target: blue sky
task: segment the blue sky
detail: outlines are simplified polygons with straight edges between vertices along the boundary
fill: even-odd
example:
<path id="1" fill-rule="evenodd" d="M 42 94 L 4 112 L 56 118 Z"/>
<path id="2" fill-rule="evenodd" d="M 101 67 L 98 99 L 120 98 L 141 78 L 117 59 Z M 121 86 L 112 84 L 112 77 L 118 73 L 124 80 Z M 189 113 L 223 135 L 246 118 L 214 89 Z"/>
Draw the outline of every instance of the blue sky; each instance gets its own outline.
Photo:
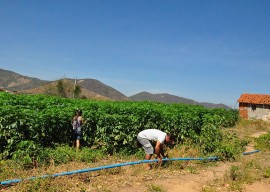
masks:
<path id="1" fill-rule="evenodd" d="M 223 103 L 232 107 L 237 107 L 237 100 L 242 93 L 260 93 L 269 94 L 270 80 L 270 0 L 143 0 L 45 0 L 41 1 L 33 0 L 0 0 L 0 68 L 13 71 L 20 74 L 47 80 L 56 80 L 64 77 L 73 78 L 90 78 L 97 79 L 128 96 L 144 91 L 152 93 L 167 93 L 195 100 L 199 102 Z"/>

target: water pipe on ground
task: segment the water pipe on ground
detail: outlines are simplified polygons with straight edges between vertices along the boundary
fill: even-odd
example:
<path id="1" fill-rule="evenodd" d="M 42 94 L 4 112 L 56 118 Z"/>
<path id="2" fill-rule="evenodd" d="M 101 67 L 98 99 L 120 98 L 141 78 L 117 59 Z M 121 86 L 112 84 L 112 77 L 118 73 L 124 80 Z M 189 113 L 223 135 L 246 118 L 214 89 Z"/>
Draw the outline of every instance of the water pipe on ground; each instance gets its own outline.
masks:
<path id="1" fill-rule="evenodd" d="M 53 174 L 49 174 L 41 176 L 35 176 L 24 179 L 18 179 L 1 181 L 0 184 L 3 185 L 9 185 L 13 183 L 17 183 L 19 182 L 31 180 L 40 178 L 55 177 L 69 175 L 81 173 L 96 171 L 118 167 L 126 166 L 131 165 L 146 163 L 158 162 L 157 158 L 153 160 L 143 160 L 132 162 L 127 162 L 118 164 L 114 164 L 105 166 L 101 166 L 97 167 L 84 169 L 71 171 L 69 172 L 65 172 Z M 213 161 L 218 160 L 218 157 L 208 157 L 190 158 L 186 157 L 188 158 L 166 158 L 161 160 L 164 161 L 190 161 L 194 160 L 205 161 Z M 244 152 L 243 155 L 247 155 L 255 153 L 260 152 L 260 150 L 253 150 L 255 151 L 248 152 Z"/>

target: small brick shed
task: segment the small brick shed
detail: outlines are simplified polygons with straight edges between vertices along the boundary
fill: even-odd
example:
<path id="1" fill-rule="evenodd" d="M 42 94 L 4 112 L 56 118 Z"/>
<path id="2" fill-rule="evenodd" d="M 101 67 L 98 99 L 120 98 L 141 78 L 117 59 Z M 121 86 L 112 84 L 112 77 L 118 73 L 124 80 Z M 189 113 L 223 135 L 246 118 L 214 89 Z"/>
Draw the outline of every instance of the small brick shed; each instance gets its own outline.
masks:
<path id="1" fill-rule="evenodd" d="M 257 119 L 270 120 L 270 95 L 266 94 L 250 94 L 244 93 L 246 94 L 242 94 L 238 100 L 239 104 L 239 113 L 242 118 L 249 119 Z"/>

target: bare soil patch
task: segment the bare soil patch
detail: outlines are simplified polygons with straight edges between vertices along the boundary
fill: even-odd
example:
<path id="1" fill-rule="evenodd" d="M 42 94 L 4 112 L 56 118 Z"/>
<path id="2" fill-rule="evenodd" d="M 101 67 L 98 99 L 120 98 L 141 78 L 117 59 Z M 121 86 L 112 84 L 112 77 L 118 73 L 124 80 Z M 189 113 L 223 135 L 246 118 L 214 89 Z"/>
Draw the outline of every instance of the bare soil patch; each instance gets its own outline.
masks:
<path id="1" fill-rule="evenodd" d="M 136 186 L 131 186 L 127 188 L 124 188 L 117 190 L 122 192 L 127 191 L 138 192 L 147 191 L 147 186 L 152 185 L 161 186 L 164 191 L 175 192 L 183 191 L 188 192 L 194 192 L 201 191 L 201 190 L 206 183 L 211 180 L 214 180 L 221 177 L 229 168 L 231 164 L 232 163 L 219 163 L 218 166 L 212 167 L 208 167 L 205 169 L 199 170 L 198 173 L 188 173 L 188 172 L 171 176 L 167 176 L 171 173 L 168 172 L 166 177 L 154 179 L 154 178 L 150 180 L 140 183 L 140 185 Z"/>

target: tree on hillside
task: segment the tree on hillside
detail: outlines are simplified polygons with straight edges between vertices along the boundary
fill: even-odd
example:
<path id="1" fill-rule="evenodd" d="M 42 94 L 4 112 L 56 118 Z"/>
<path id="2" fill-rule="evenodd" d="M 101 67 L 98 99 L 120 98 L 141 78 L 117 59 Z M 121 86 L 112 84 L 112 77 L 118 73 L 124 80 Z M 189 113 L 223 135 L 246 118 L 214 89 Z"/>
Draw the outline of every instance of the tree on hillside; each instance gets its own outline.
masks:
<path id="1" fill-rule="evenodd" d="M 44 93 L 48 95 L 58 96 L 66 98 L 80 98 L 84 97 L 80 94 L 82 94 L 82 90 L 80 86 L 78 85 L 74 85 L 72 81 L 64 79 L 61 79 L 54 82 L 55 83 L 48 84 L 43 86 Z"/>
<path id="2" fill-rule="evenodd" d="M 58 95 L 62 97 L 67 97 L 66 91 L 64 85 L 63 80 L 58 80 L 57 83 L 57 87 Z"/>
<path id="3" fill-rule="evenodd" d="M 74 98 L 79 98 L 79 97 L 81 93 L 81 89 L 79 85 L 75 85 L 74 92 Z"/>

